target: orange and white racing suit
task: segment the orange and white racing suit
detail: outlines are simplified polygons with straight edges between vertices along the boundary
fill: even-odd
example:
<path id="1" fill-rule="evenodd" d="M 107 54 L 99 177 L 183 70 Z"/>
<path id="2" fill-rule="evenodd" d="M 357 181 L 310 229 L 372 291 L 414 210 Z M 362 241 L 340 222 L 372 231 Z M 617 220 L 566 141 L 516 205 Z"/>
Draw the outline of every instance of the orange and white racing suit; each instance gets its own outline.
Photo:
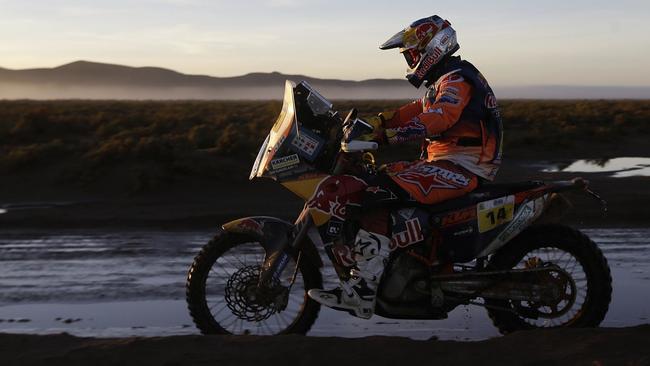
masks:
<path id="1" fill-rule="evenodd" d="M 393 181 L 419 202 L 431 204 L 458 197 L 470 192 L 478 186 L 479 179 L 494 180 L 501 161 L 502 125 L 494 94 L 482 75 L 468 62 L 455 57 L 446 64 L 441 76 L 429 88 L 424 98 L 408 104 L 393 112 L 381 114 L 388 144 L 396 144 L 427 139 L 426 158 L 415 162 L 398 162 L 389 165 L 386 171 Z"/>
<path id="2" fill-rule="evenodd" d="M 320 184 L 307 206 L 331 214 L 330 227 L 340 228 L 329 234 L 333 243 L 341 235 L 343 223 L 353 216 L 359 217 L 362 235 L 355 239 L 354 245 L 368 242 L 368 237 L 382 238 L 386 243 L 377 246 L 388 255 L 391 226 L 388 203 L 413 200 L 426 204 L 434 204 L 465 195 L 477 187 L 480 179 L 493 180 L 500 165 L 502 126 L 495 98 L 487 82 L 472 65 L 457 58 L 452 58 L 439 78 L 428 90 L 424 98 L 408 104 L 394 111 L 380 115 L 385 133 L 385 140 L 391 145 L 427 139 L 425 159 L 409 162 L 403 161 L 390 164 L 378 174 L 361 177 L 346 175 L 329 177 Z M 352 254 L 360 251 L 344 245 L 334 245 L 327 249 L 334 263 L 346 268 L 354 266 L 357 261 Z M 350 215 L 351 210 L 357 214 Z"/>

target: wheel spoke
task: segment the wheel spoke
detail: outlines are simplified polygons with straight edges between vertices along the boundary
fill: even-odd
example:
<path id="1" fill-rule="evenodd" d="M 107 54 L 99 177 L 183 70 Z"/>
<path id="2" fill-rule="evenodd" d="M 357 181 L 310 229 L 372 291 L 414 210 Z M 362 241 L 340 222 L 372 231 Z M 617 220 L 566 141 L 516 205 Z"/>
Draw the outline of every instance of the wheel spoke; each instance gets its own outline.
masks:
<path id="1" fill-rule="evenodd" d="M 510 302 L 514 309 L 527 309 L 538 314 L 537 319 L 520 316 L 521 320 L 535 327 L 553 327 L 565 324 L 581 314 L 581 310 L 585 303 L 586 295 L 589 283 L 585 270 L 579 260 L 570 252 L 554 246 L 546 246 L 532 250 L 524 256 L 522 260 L 512 268 L 534 268 L 541 265 L 553 264 L 562 270 L 554 270 L 544 277 L 544 281 L 550 281 L 558 286 L 560 290 L 556 299 L 545 305 L 522 301 L 517 304 Z"/>
<path id="2" fill-rule="evenodd" d="M 209 317 L 224 330 L 233 334 L 277 334 L 290 328 L 303 313 L 307 299 L 305 295 L 306 290 L 301 271 L 297 271 L 297 276 L 287 295 L 286 303 L 281 310 L 276 308 L 277 286 L 283 286 L 287 289 L 290 284 L 297 265 L 293 260 L 289 262 L 281 278 L 276 284 L 267 289 L 258 290 L 258 282 L 260 269 L 266 255 L 264 250 L 259 243 L 252 242 L 234 245 L 213 259 L 212 265 L 205 269 L 206 277 L 204 291 L 205 300 Z"/>

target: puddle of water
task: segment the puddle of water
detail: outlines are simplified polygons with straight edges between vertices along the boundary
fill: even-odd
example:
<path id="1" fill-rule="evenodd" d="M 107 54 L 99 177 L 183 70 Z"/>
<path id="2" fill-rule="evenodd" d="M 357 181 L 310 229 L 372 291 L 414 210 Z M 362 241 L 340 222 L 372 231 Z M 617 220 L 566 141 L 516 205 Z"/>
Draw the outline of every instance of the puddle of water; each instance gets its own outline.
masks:
<path id="1" fill-rule="evenodd" d="M 623 157 L 614 159 L 600 160 L 579 160 L 575 161 L 563 168 L 556 166 L 551 166 L 542 171 L 549 172 L 558 172 L 599 173 L 613 173 L 610 177 L 620 178 L 638 176 L 643 176 L 650 177 L 650 158 L 644 157 Z"/>
<path id="2" fill-rule="evenodd" d="M 85 337 L 157 336 L 199 334 L 190 319 L 184 298 L 187 268 L 200 248 L 213 235 L 213 231 L 113 231 L 85 230 L 47 231 L 0 230 L 0 332 L 45 334 L 66 332 Z M 648 323 L 650 308 L 642 295 L 650 288 L 650 228 L 630 229 L 591 229 L 583 231 L 599 245 L 611 266 L 614 291 L 610 308 L 602 325 L 608 327 L 631 326 Z M 392 335 L 424 340 L 434 335 L 441 339 L 466 340 L 481 340 L 499 335 L 483 309 L 474 305 L 455 309 L 446 320 L 397 320 L 374 317 L 370 320 L 363 320 L 323 307 L 310 335 L 325 336 L 363 337 L 373 335 Z M 333 267 L 329 265 L 321 252 L 327 264 L 322 268 L 325 288 L 332 288 L 338 283 Z"/>
<path id="3" fill-rule="evenodd" d="M 6 203 L 1 205 L 0 210 L 0 214 L 6 214 L 9 210 L 13 211 L 20 210 L 50 209 L 58 207 L 70 206 L 81 202 L 63 201 L 61 202 L 34 202 L 12 203 Z M 88 202 L 93 202 L 91 201 L 85 201 Z"/>
<path id="4" fill-rule="evenodd" d="M 613 177 L 620 178 L 638 176 L 650 177 L 650 166 L 640 168 L 622 171 L 616 172 L 616 173 L 611 176 Z"/>

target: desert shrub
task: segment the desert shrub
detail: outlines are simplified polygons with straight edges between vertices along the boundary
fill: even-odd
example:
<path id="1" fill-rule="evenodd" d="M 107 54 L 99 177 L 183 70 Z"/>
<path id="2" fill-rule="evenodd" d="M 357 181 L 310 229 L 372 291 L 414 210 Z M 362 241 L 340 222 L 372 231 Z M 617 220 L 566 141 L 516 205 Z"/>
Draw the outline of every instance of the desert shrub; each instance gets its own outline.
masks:
<path id="1" fill-rule="evenodd" d="M 203 124 L 197 126 L 193 126 L 189 131 L 188 136 L 189 140 L 193 143 L 196 148 L 202 149 L 209 148 L 213 146 L 217 138 L 217 132 L 215 127 L 210 126 Z"/>
<path id="2" fill-rule="evenodd" d="M 159 137 L 144 137 L 139 139 L 133 148 L 133 152 L 132 157 L 140 161 L 152 161 L 165 163 L 171 161 L 174 156 L 174 148 L 167 137 L 157 138 Z"/>
<path id="3" fill-rule="evenodd" d="M 216 141 L 215 148 L 216 153 L 223 156 L 231 154 L 242 154 L 242 149 L 246 144 L 247 137 L 242 132 L 242 126 L 235 124 L 229 124 L 219 134 Z"/>
<path id="4" fill-rule="evenodd" d="M 126 138 L 114 138 L 101 144 L 96 148 L 89 151 L 85 156 L 87 158 L 95 162 L 99 162 L 103 163 L 110 162 L 117 162 L 129 158 L 137 143 L 135 138 L 128 137 Z"/>
<path id="5" fill-rule="evenodd" d="M 0 101 L 0 174 L 21 169 L 40 169 L 43 164 L 65 164 L 65 179 L 83 181 L 88 184 L 118 170 L 129 176 L 129 181 L 140 189 L 162 185 L 175 175 L 195 175 L 232 179 L 246 175 L 250 164 L 281 108 L 281 101 L 180 101 L 176 102 L 82 101 Z M 648 155 L 649 151 L 643 142 L 650 138 L 650 101 L 501 101 L 505 130 L 505 151 L 507 156 L 557 154 L 566 156 L 592 154 L 613 146 L 624 146 L 638 155 Z M 369 117 L 383 111 L 394 109 L 409 101 L 333 101 L 342 118 L 354 106 L 362 117 Z M 396 152 L 388 151 L 393 158 L 413 157 L 418 152 L 400 155 Z"/>
<path id="6" fill-rule="evenodd" d="M 67 153 L 68 149 L 64 143 L 59 138 L 46 143 L 41 143 L 19 146 L 10 150 L 7 154 L 0 157 L 0 166 L 4 166 L 9 171 L 24 169 L 39 163 L 50 162 L 54 161 L 58 158 Z"/>
<path id="7" fill-rule="evenodd" d="M 49 122 L 48 117 L 49 115 L 46 109 L 39 108 L 24 115 L 14 126 L 10 131 L 12 138 L 22 141 L 26 141 L 33 140 L 49 132 L 51 132 L 52 128 Z"/>

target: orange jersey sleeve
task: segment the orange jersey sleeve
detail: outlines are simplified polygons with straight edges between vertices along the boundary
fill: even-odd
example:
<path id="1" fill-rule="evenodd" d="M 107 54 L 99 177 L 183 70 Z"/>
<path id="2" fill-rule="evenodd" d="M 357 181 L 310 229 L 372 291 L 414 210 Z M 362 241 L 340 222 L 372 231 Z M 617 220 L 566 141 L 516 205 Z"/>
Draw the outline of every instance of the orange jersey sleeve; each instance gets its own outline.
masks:
<path id="1" fill-rule="evenodd" d="M 459 120 L 465 108 L 471 100 L 472 92 L 472 86 L 461 75 L 451 74 L 442 78 L 435 87 L 428 90 L 424 98 L 408 104 L 391 113 L 383 113 L 386 139 L 390 145 L 422 140 L 428 136 L 438 135 L 454 126 Z"/>
<path id="2" fill-rule="evenodd" d="M 423 112 L 416 117 L 420 123 L 425 126 L 426 130 L 428 136 L 437 135 L 451 128 L 457 122 L 458 122 L 463 111 L 470 101 L 472 94 L 472 86 L 459 75 L 451 74 L 440 81 L 434 96 L 427 95 L 423 102 Z"/>
<path id="3" fill-rule="evenodd" d="M 419 99 L 412 102 L 401 107 L 394 112 L 382 113 L 385 119 L 384 128 L 396 128 L 403 127 L 414 118 L 422 113 L 423 109 L 422 99 Z"/>

